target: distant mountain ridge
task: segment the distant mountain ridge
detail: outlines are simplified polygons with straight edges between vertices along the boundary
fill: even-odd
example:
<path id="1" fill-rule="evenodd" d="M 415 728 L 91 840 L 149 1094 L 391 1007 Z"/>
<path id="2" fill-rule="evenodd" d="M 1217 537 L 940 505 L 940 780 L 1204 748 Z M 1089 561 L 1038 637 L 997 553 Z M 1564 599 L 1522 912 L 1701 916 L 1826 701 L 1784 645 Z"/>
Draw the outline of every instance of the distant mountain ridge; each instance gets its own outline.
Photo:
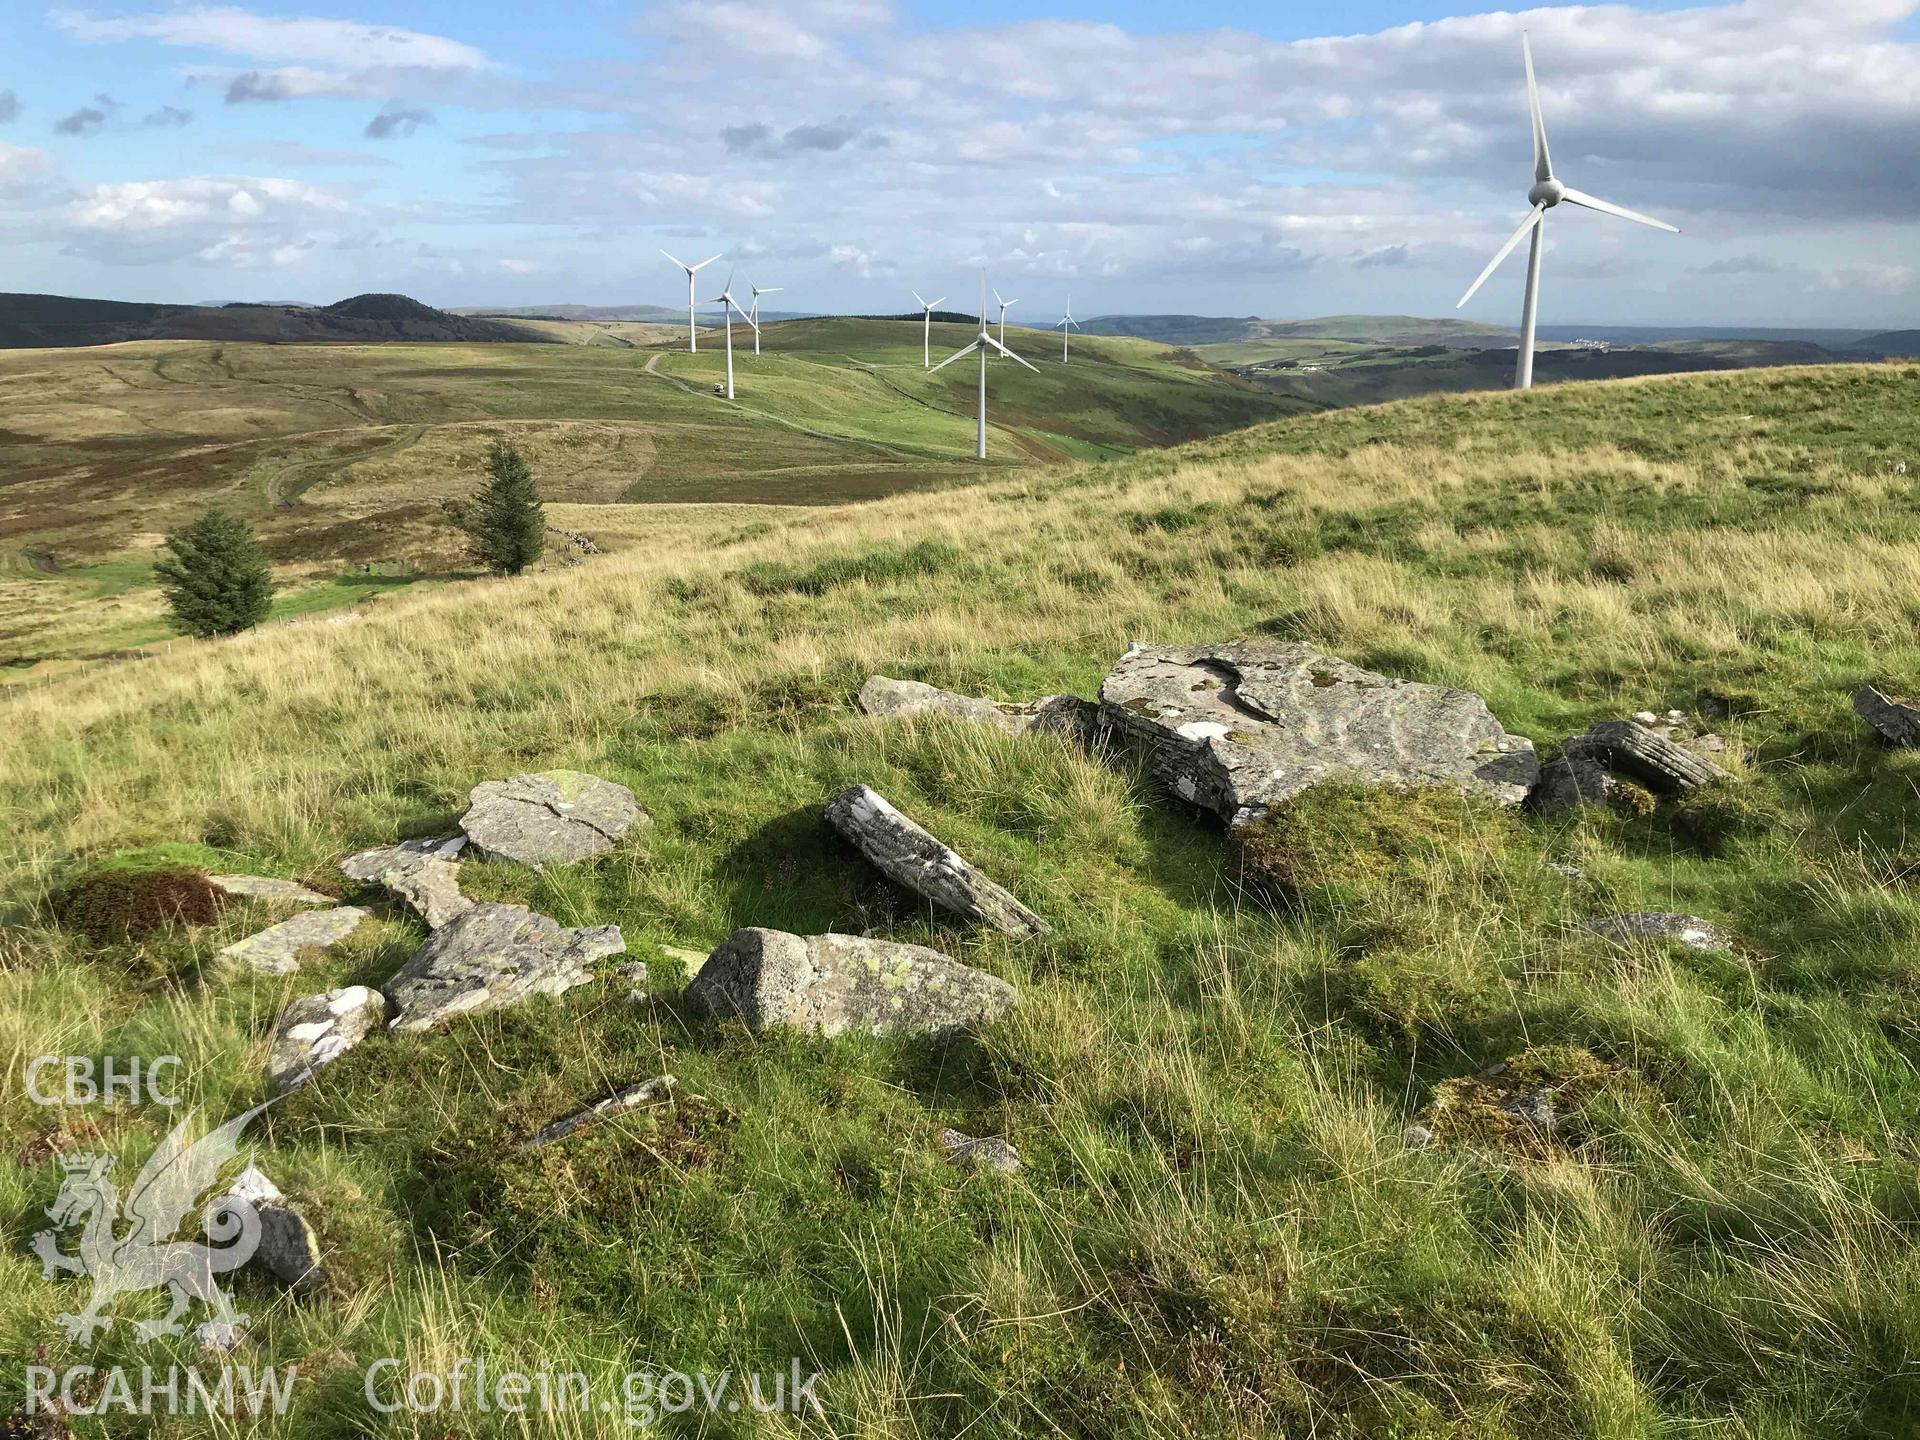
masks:
<path id="1" fill-rule="evenodd" d="M 0 294 L 0 348 L 64 348 L 156 339 L 178 339 L 271 343 L 338 343 L 387 341 L 490 343 L 550 343 L 549 337 L 510 322 L 464 316 L 428 306 L 403 295 L 374 293 L 356 296 L 325 306 L 234 304 L 215 306 L 123 302 L 34 294 Z"/>

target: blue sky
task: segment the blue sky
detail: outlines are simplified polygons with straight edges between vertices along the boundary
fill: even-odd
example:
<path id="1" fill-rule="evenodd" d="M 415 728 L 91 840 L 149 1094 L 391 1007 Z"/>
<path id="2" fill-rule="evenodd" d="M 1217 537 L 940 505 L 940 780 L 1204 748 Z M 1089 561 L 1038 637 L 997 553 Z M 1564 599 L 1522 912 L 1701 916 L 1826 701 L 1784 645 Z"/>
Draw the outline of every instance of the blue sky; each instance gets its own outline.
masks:
<path id="1" fill-rule="evenodd" d="M 1444 313 L 1522 215 L 1531 174 L 1518 35 L 1533 34 L 1557 167 L 1570 183 L 1683 226 L 1678 238 L 1565 207 L 1552 215 L 1543 318 L 1553 323 L 1920 325 L 1920 0 L 1748 0 L 1497 10 L 1433 3 L 1171 5 L 1102 0 L 583 0 L 543 7 L 497 0 L 227 4 L 104 1 L 45 7 L 17 0 L 0 69 L 0 233 L 9 260 L 3 288 L 143 299 L 330 299 L 367 289 L 400 289 L 436 304 L 671 303 L 684 292 L 658 249 L 716 251 L 797 308 L 873 310 L 908 304 L 907 289 L 965 295 L 980 270 L 1044 324 L 1072 294 L 1076 312 L 1169 311 L 1297 316 L 1344 311 Z M 1475 318 L 1511 321 L 1521 276 L 1517 257 L 1470 305 Z"/>

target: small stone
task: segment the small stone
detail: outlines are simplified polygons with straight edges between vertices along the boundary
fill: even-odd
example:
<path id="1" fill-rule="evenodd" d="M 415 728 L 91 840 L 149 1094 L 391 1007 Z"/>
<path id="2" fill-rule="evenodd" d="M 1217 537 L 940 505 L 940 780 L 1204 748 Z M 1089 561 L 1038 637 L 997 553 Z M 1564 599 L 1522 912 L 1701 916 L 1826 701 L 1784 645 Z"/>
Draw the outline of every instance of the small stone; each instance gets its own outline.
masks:
<path id="1" fill-rule="evenodd" d="M 628 787 L 577 771 L 554 770 L 481 783 L 471 791 L 469 809 L 461 822 L 462 831 L 487 855 L 530 865 L 579 861 L 607 852 L 635 825 L 650 823 Z"/>
<path id="2" fill-rule="evenodd" d="M 1022 1167 L 1017 1149 L 1006 1140 L 998 1137 L 972 1137 L 951 1128 L 941 1129 L 939 1140 L 952 1163 L 990 1169 L 1004 1175 L 1011 1175 Z"/>
<path id="3" fill-rule="evenodd" d="M 1855 693 L 1852 703 L 1856 712 L 1887 744 L 1898 747 L 1920 745 L 1920 706 L 1908 700 L 1892 698 L 1868 684 Z"/>
<path id="4" fill-rule="evenodd" d="M 437 931 L 383 988 L 397 1011 L 390 1027 L 401 1031 L 422 1030 L 454 1015 L 483 1012 L 518 1004 L 536 994 L 556 995 L 593 980 L 593 962 L 625 950 L 618 925 L 572 929 L 522 906 L 486 903 L 476 904 Z"/>
<path id="5" fill-rule="evenodd" d="M 1432 1145 L 1436 1137 L 1433 1130 L 1423 1124 L 1411 1123 L 1403 1129 L 1401 1138 L 1404 1145 L 1413 1149 L 1423 1149 Z"/>
<path id="6" fill-rule="evenodd" d="M 1633 713 L 1632 718 L 1636 723 L 1646 726 L 1652 726 L 1658 723 L 1659 717 L 1650 711 L 1642 711 Z"/>
<path id="7" fill-rule="evenodd" d="M 566 1138 L 612 1114 L 652 1102 L 669 1098 L 669 1092 L 678 1083 L 673 1075 L 662 1075 L 626 1087 L 612 1096 L 549 1124 L 538 1131 L 524 1143 L 529 1147 L 538 1147 Z"/>
<path id="8" fill-rule="evenodd" d="M 306 1083 L 315 1071 L 340 1057 L 386 1023 L 387 1003 L 381 992 L 365 986 L 350 986 L 293 1000 L 279 1018 L 268 1065 L 268 1079 L 277 1091 L 285 1092 Z"/>
<path id="9" fill-rule="evenodd" d="M 999 1018 L 1016 1003 L 1017 993 L 1009 983 L 924 947 L 856 936 L 833 934 L 805 937 L 768 929 L 740 929 L 713 952 L 684 993 L 694 1010 L 719 1017 L 738 1017 L 754 1029 L 786 1027 L 830 1037 L 850 1032 L 948 1035 Z"/>
<path id="10" fill-rule="evenodd" d="M 1581 929 L 1617 944 L 1670 940 L 1700 951 L 1732 950 L 1735 942 L 1733 936 L 1723 928 L 1699 917 L 1675 912 L 1637 912 L 1601 917 L 1582 922 Z"/>
<path id="11" fill-rule="evenodd" d="M 353 906 L 340 906 L 331 909 L 301 913 L 223 948 L 218 954 L 223 959 L 242 962 L 261 973 L 278 975 L 291 973 L 299 968 L 301 952 L 307 950 L 327 950 L 349 936 L 369 915 L 368 910 Z"/>
<path id="12" fill-rule="evenodd" d="M 1560 749 L 1563 758 L 1586 757 L 1598 762 L 1612 772 L 1636 780 L 1661 793 L 1674 794 L 1726 777 L 1721 767 L 1664 735 L 1632 721 L 1602 721 L 1590 726 L 1586 734 L 1567 738 Z"/>
<path id="13" fill-rule="evenodd" d="M 1050 695 L 1029 703 L 1005 703 L 962 695 L 919 682 L 876 675 L 866 680 L 856 701 L 863 713 L 876 718 L 935 715 L 981 723 L 1008 733 L 1049 732 L 1090 740 L 1097 728 L 1098 706 L 1074 695 Z"/>
<path id="14" fill-rule="evenodd" d="M 438 929 L 473 905 L 460 891 L 458 856 L 467 843 L 465 835 L 405 842 L 397 845 L 356 852 L 339 863 L 342 873 L 354 880 L 386 888 L 431 929 Z"/>
<path id="15" fill-rule="evenodd" d="M 197 1325 L 193 1333 L 196 1344 L 205 1353 L 211 1356 L 220 1356 L 232 1353 L 244 1340 L 248 1327 L 245 1320 L 237 1321 L 207 1321 Z"/>
<path id="16" fill-rule="evenodd" d="M 1576 865 L 1559 862 L 1549 862 L 1547 868 L 1569 879 L 1581 879 L 1585 877 L 1584 869 Z"/>
<path id="17" fill-rule="evenodd" d="M 337 903 L 336 897 L 327 895 L 290 880 L 248 875 L 210 875 L 207 880 L 214 888 L 231 897 L 255 900 L 270 903 L 305 904 L 331 906 Z"/>
<path id="18" fill-rule="evenodd" d="M 900 885 L 943 908 L 1011 935 L 1050 934 L 1052 928 L 1002 887 L 980 873 L 972 864 L 904 814 L 874 790 L 862 785 L 849 788 L 831 800 L 825 810 L 828 821 L 874 865 Z"/>
<path id="19" fill-rule="evenodd" d="M 252 1259 L 298 1294 L 312 1294 L 326 1287 L 326 1274 L 320 1262 L 318 1241 L 312 1226 L 263 1172 L 249 1164 L 227 1194 L 250 1205 L 259 1219 L 259 1242 Z"/>
<path id="20" fill-rule="evenodd" d="M 403 841 L 394 845 L 363 850 L 348 856 L 339 862 L 338 867 L 347 878 L 366 883 L 379 883 L 386 872 L 396 866 L 411 865 L 425 859 L 454 860 L 469 843 L 464 833 Z"/>
<path id="21" fill-rule="evenodd" d="M 1543 816 L 1565 815 L 1584 806 L 1608 807 L 1618 800 L 1619 783 L 1600 762 L 1585 754 L 1576 752 L 1558 757 L 1542 766 L 1538 782 L 1528 797 L 1528 808 Z"/>

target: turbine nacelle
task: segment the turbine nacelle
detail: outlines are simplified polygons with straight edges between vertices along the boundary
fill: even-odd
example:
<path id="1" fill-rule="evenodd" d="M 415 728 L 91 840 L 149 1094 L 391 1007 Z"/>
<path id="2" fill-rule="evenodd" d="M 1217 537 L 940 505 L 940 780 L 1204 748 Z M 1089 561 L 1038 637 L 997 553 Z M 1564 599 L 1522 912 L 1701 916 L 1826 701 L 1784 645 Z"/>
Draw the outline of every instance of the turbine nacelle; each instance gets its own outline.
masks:
<path id="1" fill-rule="evenodd" d="M 1549 177 L 1536 183 L 1528 192 L 1529 203 L 1547 209 L 1553 208 L 1566 198 L 1569 188 L 1556 178 Z"/>

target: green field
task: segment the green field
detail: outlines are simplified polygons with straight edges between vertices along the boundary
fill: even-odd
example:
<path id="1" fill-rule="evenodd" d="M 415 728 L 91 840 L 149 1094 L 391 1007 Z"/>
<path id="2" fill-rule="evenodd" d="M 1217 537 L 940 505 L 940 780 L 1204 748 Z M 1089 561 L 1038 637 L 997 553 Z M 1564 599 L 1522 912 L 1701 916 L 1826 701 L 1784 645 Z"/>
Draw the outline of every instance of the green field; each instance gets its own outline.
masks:
<path id="1" fill-rule="evenodd" d="M 344 851 L 447 828 L 481 779 L 570 765 L 631 785 L 654 821 L 599 860 L 541 870 L 469 861 L 464 886 L 580 924 L 617 923 L 650 970 L 639 1003 L 618 978 L 420 1035 L 376 1034 L 263 1121 L 260 1162 L 315 1221 L 334 1286 L 307 1301 L 245 1276 L 246 1362 L 301 1365 L 296 1413 L 242 1433 L 300 1437 L 631 1433 L 616 1412 L 535 1431 L 501 1416 L 372 1416 L 360 1386 L 374 1359 L 579 1369 L 605 1387 L 628 1369 L 819 1369 L 818 1414 L 667 1418 L 664 1434 L 964 1437 L 1368 1436 L 1420 1440 L 1900 1440 L 1920 1417 L 1920 752 L 1883 749 L 1849 709 L 1856 685 L 1920 691 L 1920 367 L 1890 365 L 1737 372 L 1420 400 L 1287 420 L 1169 450 L 1014 472 L 838 508 L 664 508 L 656 533 L 579 569 L 405 592 L 350 623 L 262 630 L 0 697 L 10 743 L 0 754 L 0 1042 L 13 1077 L 36 1054 L 184 1056 L 186 1103 L 223 1117 L 263 1099 L 265 1042 L 290 996 L 390 976 L 424 932 L 393 912 L 286 980 L 225 974 L 209 958 L 263 918 L 247 910 L 136 942 L 90 939 L 54 918 L 48 897 L 91 868 L 159 855 L 335 886 Z M 861 717 L 852 696 L 875 671 L 1007 699 L 1094 689 L 1131 640 L 1197 641 L 1297 638 L 1386 674 L 1468 688 L 1545 752 L 1594 720 L 1678 707 L 1724 736 L 1731 779 L 1695 800 L 1552 819 L 1489 810 L 1441 792 L 1308 792 L 1282 855 L 1292 889 L 1247 892 L 1220 830 L 1154 790 L 1131 759 L 1043 735 Z M 688 1012 L 668 944 L 704 951 L 743 924 L 867 934 L 932 944 L 1019 987 L 1010 1016 L 958 1042 L 760 1035 Z M 27 1363 L 188 1364 L 191 1348 L 114 1332 L 90 1354 L 55 1327 L 85 1287 L 44 1280 L 28 1248 L 68 1151 L 109 1149 L 132 1174 L 174 1119 L 151 1105 L 49 1117 L 10 1080 L 0 1099 L 0 1384 Z M 1054 923 L 1055 934 L 1020 942 L 929 914 L 832 837 L 820 807 L 853 782 L 870 783 Z M 576 1106 L 662 1071 L 680 1077 L 683 1099 L 535 1152 L 518 1140 Z M 1625 910 L 1691 911 L 1735 933 L 1732 951 L 1604 944 L 1579 922 Z M 1500 1063 L 1554 1087 L 1560 1122 L 1547 1138 L 1475 1107 L 1472 1078 Z M 763 395 L 826 368 L 854 436 L 879 379 L 834 369 L 824 347 L 765 368 Z M 1016 1143 L 1018 1175 L 956 1170 L 936 1143 L 943 1125 Z M 105 1434 L 227 1440 L 230 1421 L 109 1421 Z M 939 445 L 943 371 L 913 444 Z M 415 392 L 397 379 L 361 392 L 378 412 Z M 709 358 L 660 368 L 704 384 Z"/>
<path id="2" fill-rule="evenodd" d="M 0 653 L 12 678 L 38 678 L 45 666 L 134 647 L 166 635 L 153 590 L 118 583 L 150 564 L 162 533 L 215 502 L 254 521 L 284 583 L 340 598 L 381 588 L 341 583 L 374 571 L 431 579 L 463 572 L 460 548 L 439 507 L 475 485 L 481 456 L 496 437 L 522 447 L 549 501 L 592 507 L 675 504 L 829 505 L 972 481 L 983 472 L 974 458 L 974 371 L 963 364 L 929 377 L 920 365 L 919 328 L 904 322 L 836 320 L 768 324 L 757 361 L 745 326 L 736 327 L 736 401 L 711 393 L 724 365 L 719 335 L 708 331 L 702 351 L 596 345 L 254 345 L 148 342 L 81 349 L 0 352 L 0 471 L 5 477 L 0 524 Z M 1304 408 L 1181 354 L 1143 341 L 1097 340 L 1038 375 L 1002 362 L 993 374 L 988 471 L 1116 455 L 1220 432 Z M 616 535 L 643 528 L 631 516 L 574 514 L 574 528 Z M 938 325 L 934 342 L 950 351 L 972 338 L 967 328 Z"/>

